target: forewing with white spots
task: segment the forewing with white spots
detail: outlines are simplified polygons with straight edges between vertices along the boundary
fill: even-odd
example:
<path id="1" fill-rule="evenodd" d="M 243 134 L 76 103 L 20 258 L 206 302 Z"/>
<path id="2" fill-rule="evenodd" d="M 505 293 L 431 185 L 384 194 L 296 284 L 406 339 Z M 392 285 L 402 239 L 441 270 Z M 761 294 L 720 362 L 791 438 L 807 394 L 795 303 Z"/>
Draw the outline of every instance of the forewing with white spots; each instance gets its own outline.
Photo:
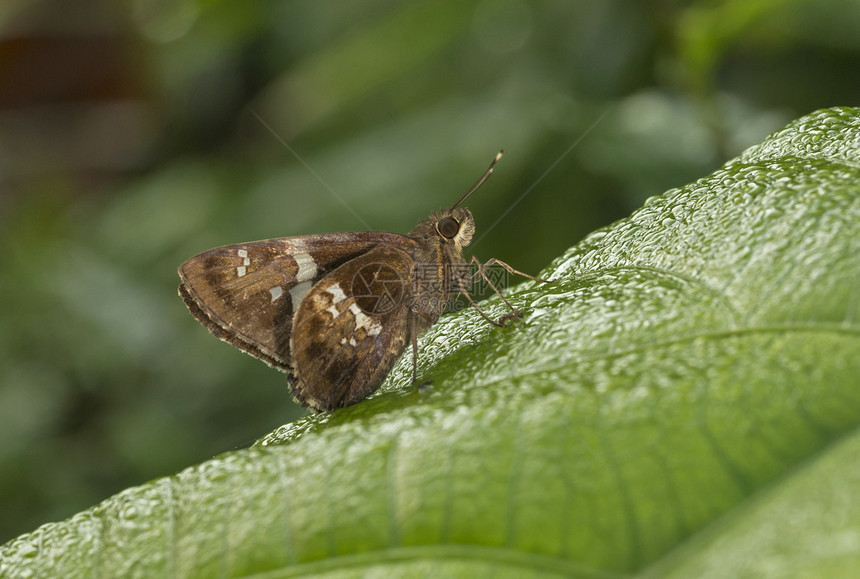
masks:
<path id="1" fill-rule="evenodd" d="M 180 282 L 179 293 L 194 316 L 217 337 L 289 374 L 292 368 L 290 345 L 294 313 L 313 286 L 336 268 L 379 244 L 411 249 L 415 241 L 401 235 L 373 232 L 358 232 L 282 238 L 217 247 L 192 257 L 179 267 Z"/>

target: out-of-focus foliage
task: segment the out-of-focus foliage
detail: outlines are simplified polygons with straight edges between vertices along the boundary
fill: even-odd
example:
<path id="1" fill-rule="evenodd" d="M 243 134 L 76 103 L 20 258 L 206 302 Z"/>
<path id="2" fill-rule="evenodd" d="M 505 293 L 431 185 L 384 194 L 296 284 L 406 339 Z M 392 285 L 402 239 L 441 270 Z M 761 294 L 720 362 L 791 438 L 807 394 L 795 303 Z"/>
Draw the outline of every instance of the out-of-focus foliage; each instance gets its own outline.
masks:
<path id="1" fill-rule="evenodd" d="M 192 254 L 216 245 L 260 238 L 368 228 L 405 232 L 432 209 L 451 204 L 475 180 L 498 148 L 507 150 L 494 178 L 469 202 L 479 227 L 473 252 L 481 258 L 497 257 L 532 273 L 594 228 L 627 214 L 647 197 L 701 176 L 794 117 L 824 106 L 855 103 L 860 90 L 860 7 L 850 0 L 678 3 L 622 1 L 472 1 L 394 2 L 389 0 L 260 2 L 127 0 L 47 1 L 11 0 L 0 5 L 0 513 L 0 542 L 48 520 L 63 518 L 119 490 L 248 443 L 302 412 L 290 403 L 283 377 L 209 336 L 187 313 L 175 294 L 176 266 Z"/>

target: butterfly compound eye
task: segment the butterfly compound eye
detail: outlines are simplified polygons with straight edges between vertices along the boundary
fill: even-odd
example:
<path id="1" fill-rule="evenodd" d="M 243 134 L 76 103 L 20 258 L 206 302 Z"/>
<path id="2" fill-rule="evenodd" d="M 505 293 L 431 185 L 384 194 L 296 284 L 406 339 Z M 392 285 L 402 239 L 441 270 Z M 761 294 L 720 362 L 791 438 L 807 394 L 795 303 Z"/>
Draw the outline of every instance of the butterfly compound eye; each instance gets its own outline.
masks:
<path id="1" fill-rule="evenodd" d="M 448 217 L 437 222 L 437 229 L 440 234 L 446 238 L 450 239 L 455 237 L 459 231 L 460 225 L 458 221 L 451 217 Z"/>

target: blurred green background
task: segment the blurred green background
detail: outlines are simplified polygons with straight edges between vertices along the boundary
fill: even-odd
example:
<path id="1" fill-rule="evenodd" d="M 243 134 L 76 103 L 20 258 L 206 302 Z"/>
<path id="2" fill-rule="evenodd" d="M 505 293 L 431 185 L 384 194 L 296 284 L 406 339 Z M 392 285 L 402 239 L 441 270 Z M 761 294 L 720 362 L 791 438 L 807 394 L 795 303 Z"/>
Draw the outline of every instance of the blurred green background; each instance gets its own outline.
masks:
<path id="1" fill-rule="evenodd" d="M 724 2 L 515 0 L 393 2 L 389 0 L 294 1 L 88 0 L 75 2 L 6 0 L 0 6 L 0 543 L 45 522 L 67 517 L 119 491 L 241 446 L 304 413 L 291 402 L 284 376 L 216 340 L 194 321 L 175 294 L 179 262 L 212 246 L 271 237 L 373 228 L 404 233 L 432 210 L 456 202 L 501 147 L 507 151 L 493 178 L 469 202 L 479 229 L 472 250 L 479 258 L 497 257 L 533 274 L 591 230 L 623 217 L 649 197 L 702 176 L 794 118 L 821 107 L 858 104 L 860 87 L 860 3 L 856 0 L 737 0 Z"/>

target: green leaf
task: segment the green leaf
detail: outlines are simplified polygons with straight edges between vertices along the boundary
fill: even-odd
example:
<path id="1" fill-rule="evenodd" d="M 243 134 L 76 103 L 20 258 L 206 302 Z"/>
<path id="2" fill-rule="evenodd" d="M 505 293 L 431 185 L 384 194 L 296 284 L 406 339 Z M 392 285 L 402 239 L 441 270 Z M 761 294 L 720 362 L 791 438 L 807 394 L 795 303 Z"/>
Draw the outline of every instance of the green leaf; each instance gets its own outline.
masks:
<path id="1" fill-rule="evenodd" d="M 542 273 L 554 283 L 521 285 L 509 297 L 526 315 L 507 329 L 493 328 L 471 310 L 446 317 L 422 339 L 419 373 L 431 386 L 412 386 L 410 356 L 402 359 L 379 394 L 358 405 L 282 427 L 255 445 L 124 492 L 64 522 L 46 525 L 5 545 L 0 553 L 1 576 L 199 577 L 388 576 L 615 576 L 639 572 L 655 576 L 850 576 L 860 563 L 860 432 L 860 109 L 838 108 L 803 117 L 706 178 L 653 199 L 628 218 L 589 236 Z M 496 298 L 485 305 L 496 316 L 506 311 Z"/>

